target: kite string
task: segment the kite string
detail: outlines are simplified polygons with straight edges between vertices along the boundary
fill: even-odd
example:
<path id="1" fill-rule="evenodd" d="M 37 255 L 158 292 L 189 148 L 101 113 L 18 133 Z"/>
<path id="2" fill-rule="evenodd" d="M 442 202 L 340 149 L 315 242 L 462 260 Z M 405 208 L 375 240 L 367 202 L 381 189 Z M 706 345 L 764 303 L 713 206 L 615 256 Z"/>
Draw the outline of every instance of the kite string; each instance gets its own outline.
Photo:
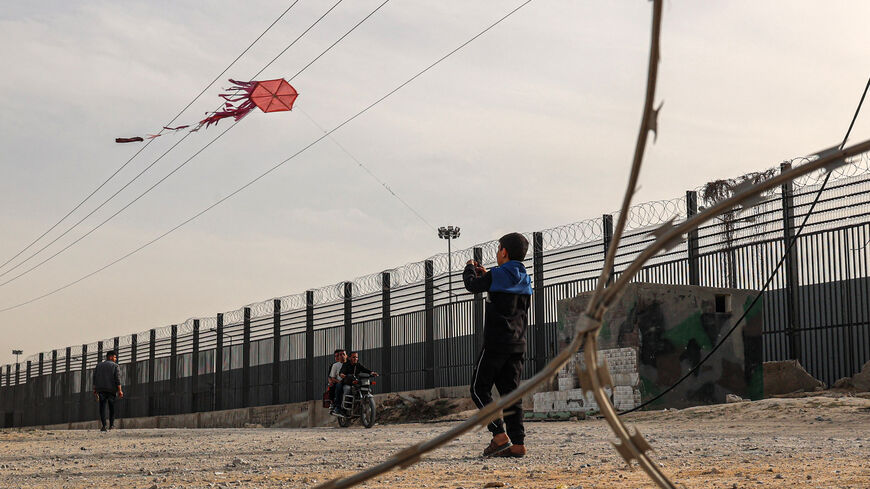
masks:
<path id="1" fill-rule="evenodd" d="M 23 272 L 4 282 L 0 283 L 1 287 L 25 275 L 51 260 L 88 236 L 104 225 L 169 177 L 190 161 L 227 132 L 234 127 L 235 123 L 225 131 L 214 138 L 199 150 L 191 157 L 179 165 L 174 170 L 148 189 L 107 219 L 70 244 L 41 262 Z M 70 227 L 66 231 L 46 245 L 7 271 L 2 273 L 0 277 L 4 276 L 32 259 L 51 245 L 77 227 L 86 219 L 92 215 L 139 178 L 165 156 L 199 128 L 195 128 L 187 133 L 178 141 L 131 180 L 83 218 Z M 273 63 L 315 26 L 323 20 L 327 14 L 344 0 L 340 0 L 325 13 L 317 19 L 266 65 L 267 66 Z M 251 78 L 256 77 L 264 71 L 264 67 Z M 358 25 L 350 30 L 357 29 Z M 335 44 L 326 49 L 331 49 Z M 306 67 L 312 65 L 309 63 Z"/>
<path id="2" fill-rule="evenodd" d="M 0 313 L 16 309 L 48 297 L 79 283 L 88 278 L 114 265 L 135 254 L 165 237 L 226 201 L 267 176 L 288 162 L 362 115 L 430 70 L 511 16 L 523 7 L 529 4 L 533 0 L 527 0 L 477 34 L 420 71 L 401 84 L 367 106 L 287 158 L 279 162 L 253 179 L 167 231 L 106 265 L 75 280 L 52 290 L 42 295 L 20 303 L 0 309 Z M 227 131 L 236 125 L 235 124 L 227 129 Z"/>
<path id="3" fill-rule="evenodd" d="M 151 139 L 130 157 L 127 161 L 114 171 L 111 175 L 59 220 L 39 236 L 13 256 L 0 265 L 0 270 L 29 249 L 64 221 L 100 190 L 130 163 L 149 146 L 154 139 Z M 168 122 L 163 126 L 169 126 L 179 117 L 197 100 L 245 54 L 279 21 L 300 1 L 296 0 L 286 9 L 253 41 L 220 73 L 208 84 L 177 114 Z"/>
<path id="4" fill-rule="evenodd" d="M 427 220 L 413 207 L 399 195 L 384 181 L 375 174 L 369 167 L 364 164 L 356 157 L 332 135 L 312 118 L 304 109 L 297 108 L 307 118 L 337 146 L 343 152 L 349 157 L 373 179 L 378 183 L 425 224 L 433 230 L 437 229 Z"/>

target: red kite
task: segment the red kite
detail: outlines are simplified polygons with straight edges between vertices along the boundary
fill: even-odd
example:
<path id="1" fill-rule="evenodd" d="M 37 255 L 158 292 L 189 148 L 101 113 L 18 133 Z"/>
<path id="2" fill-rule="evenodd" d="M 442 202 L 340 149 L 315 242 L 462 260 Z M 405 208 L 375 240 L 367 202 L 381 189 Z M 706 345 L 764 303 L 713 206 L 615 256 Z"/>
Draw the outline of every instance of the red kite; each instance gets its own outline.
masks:
<path id="1" fill-rule="evenodd" d="M 298 95 L 297 91 L 284 79 L 261 81 L 242 82 L 230 79 L 229 81 L 235 85 L 228 89 L 228 93 L 221 94 L 220 97 L 226 100 L 222 108 L 200 121 L 190 132 L 198 131 L 202 126 L 208 127 L 213 124 L 217 124 L 222 119 L 231 117 L 238 121 L 245 117 L 256 107 L 266 113 L 271 112 L 290 111 Z M 116 138 L 115 143 L 141 142 L 144 138 L 138 137 Z M 173 132 L 188 128 L 190 124 L 174 127 L 163 127 L 164 130 Z M 148 135 L 146 139 L 152 139 L 160 136 L 161 134 Z"/>

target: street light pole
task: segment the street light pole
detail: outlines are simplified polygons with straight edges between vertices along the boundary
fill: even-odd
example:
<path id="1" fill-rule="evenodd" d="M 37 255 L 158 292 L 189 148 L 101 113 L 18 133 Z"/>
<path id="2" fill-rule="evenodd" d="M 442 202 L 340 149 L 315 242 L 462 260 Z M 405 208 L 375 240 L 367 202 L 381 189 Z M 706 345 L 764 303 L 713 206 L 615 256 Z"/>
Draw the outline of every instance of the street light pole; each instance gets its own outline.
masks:
<path id="1" fill-rule="evenodd" d="M 452 289 L 452 239 L 458 238 L 460 235 L 460 227 L 449 226 L 445 227 L 441 226 L 438 230 L 438 234 L 439 238 L 448 240 L 448 312 L 449 316 L 448 325 L 448 338 L 452 337 L 453 329 L 453 319 L 452 300 L 453 296 Z"/>
<path id="2" fill-rule="evenodd" d="M 13 349 L 12 352 L 12 354 L 16 356 L 16 364 L 20 363 L 19 362 L 19 357 L 22 353 L 23 355 L 23 350 L 17 349 Z"/>

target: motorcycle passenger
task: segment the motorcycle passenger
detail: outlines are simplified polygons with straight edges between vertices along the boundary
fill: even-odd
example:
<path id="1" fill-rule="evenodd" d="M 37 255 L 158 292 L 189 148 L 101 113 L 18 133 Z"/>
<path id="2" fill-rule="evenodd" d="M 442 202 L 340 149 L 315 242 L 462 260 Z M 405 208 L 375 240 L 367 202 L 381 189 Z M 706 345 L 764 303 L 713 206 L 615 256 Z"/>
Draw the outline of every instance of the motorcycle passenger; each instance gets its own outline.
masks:
<path id="1" fill-rule="evenodd" d="M 339 374 L 342 367 L 347 360 L 347 352 L 343 349 L 335 349 L 334 356 L 335 363 L 332 364 L 328 377 L 328 382 L 329 398 L 331 401 L 330 413 L 333 413 L 336 407 L 337 401 L 336 402 L 337 394 L 341 381 Z"/>
<path id="2" fill-rule="evenodd" d="M 359 363 L 359 356 L 358 352 L 351 352 L 346 363 L 342 367 L 339 374 L 341 381 L 341 393 L 338 393 L 339 389 L 336 389 L 337 393 L 337 406 L 335 412 L 345 416 L 351 413 L 345 413 L 342 404 L 343 397 L 350 394 L 353 380 L 359 373 L 366 373 L 377 377 L 377 372 L 371 370 Z"/>

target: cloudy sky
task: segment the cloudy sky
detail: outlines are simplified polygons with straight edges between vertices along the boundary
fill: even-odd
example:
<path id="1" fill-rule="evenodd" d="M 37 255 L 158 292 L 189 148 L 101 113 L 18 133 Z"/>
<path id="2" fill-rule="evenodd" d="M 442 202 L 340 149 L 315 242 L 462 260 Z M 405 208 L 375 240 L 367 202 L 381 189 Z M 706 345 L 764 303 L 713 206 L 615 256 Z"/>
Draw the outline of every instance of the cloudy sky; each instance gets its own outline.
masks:
<path id="1" fill-rule="evenodd" d="M 618 208 L 640 117 L 649 38 L 650 3 L 639 0 L 618 2 L 535 0 L 490 32 L 335 133 L 335 138 L 433 225 L 460 225 L 464 231 L 456 246 L 465 248 L 512 230 L 531 231 L 601 215 Z M 5 262 L 61 218 L 142 147 L 114 144 L 114 137 L 154 133 L 192 99 L 290 4 L 282 1 L 43 2 L 6 1 L 0 11 L 0 97 L 0 263 Z M 60 293 L 0 314 L 0 364 L 11 361 L 11 348 L 25 349 L 25 355 L 181 322 L 401 265 L 445 251 L 432 229 L 389 194 L 336 145 L 325 139 L 254 185 L 140 253 Z M 665 5 L 658 101 L 665 100 L 657 143 L 649 147 L 638 201 L 670 199 L 713 179 L 745 174 L 840 142 L 870 71 L 869 2 L 693 2 L 672 0 Z M 0 309 L 22 303 L 94 271 L 173 227 L 309 144 L 322 133 L 316 125 L 333 128 L 514 8 L 520 1 L 392 1 L 292 82 L 300 94 L 294 112 L 250 115 L 163 183 L 104 226 L 52 260 L 0 288 Z M 0 269 L 4 283 L 83 235 L 199 150 L 230 124 L 193 134 L 90 218 L 26 263 L 9 270 L 87 214 L 178 141 L 183 135 L 160 137 L 41 243 Z M 292 76 L 383 0 L 355 0 L 343 2 L 259 76 L 260 80 Z M 224 77 L 248 80 L 335 3 L 323 0 L 301 0 Z M 196 121 L 215 107 L 225 82 L 217 82 L 177 122 Z M 853 142 L 870 137 L 870 115 L 863 115 L 853 133 Z"/>

